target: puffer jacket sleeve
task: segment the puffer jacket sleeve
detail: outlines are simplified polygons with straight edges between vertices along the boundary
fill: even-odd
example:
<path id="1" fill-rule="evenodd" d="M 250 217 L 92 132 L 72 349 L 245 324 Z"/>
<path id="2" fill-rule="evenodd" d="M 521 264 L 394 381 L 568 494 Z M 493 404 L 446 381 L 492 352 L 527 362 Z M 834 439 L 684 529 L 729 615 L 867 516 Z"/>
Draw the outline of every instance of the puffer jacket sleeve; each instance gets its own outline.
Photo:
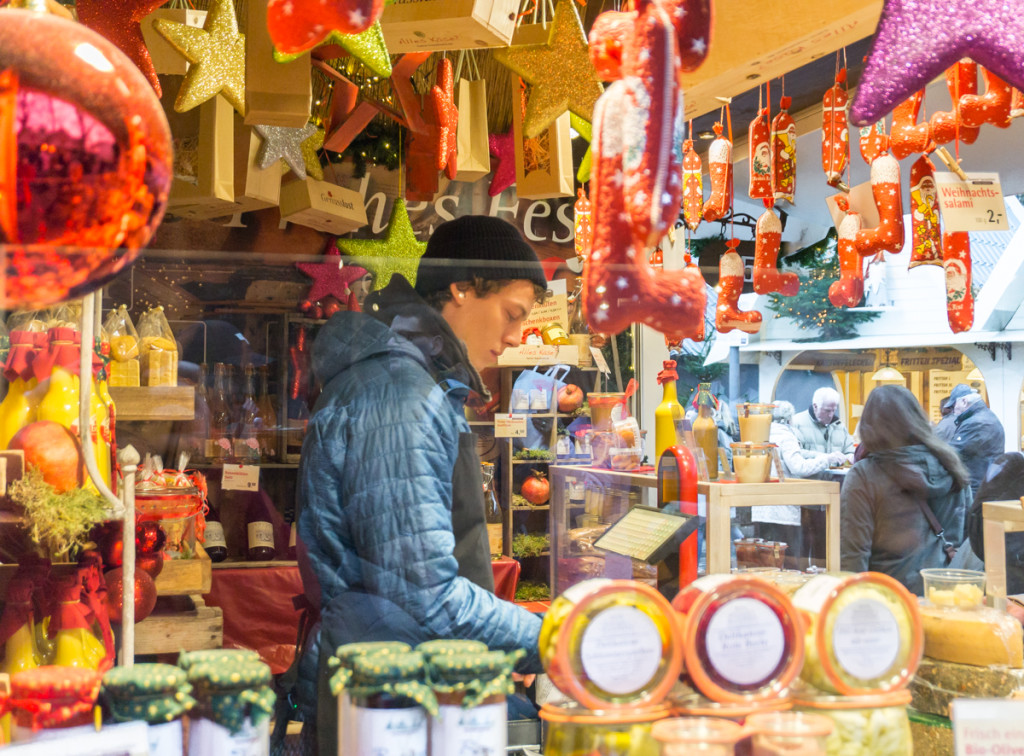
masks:
<path id="1" fill-rule="evenodd" d="M 841 490 L 841 569 L 854 572 L 868 571 L 874 538 L 875 522 L 875 511 L 873 489 L 865 461 L 861 461 L 849 471 Z"/>
<path id="2" fill-rule="evenodd" d="M 798 478 L 805 478 L 828 469 L 829 465 L 827 455 L 801 448 L 800 442 L 792 428 L 778 423 L 773 423 L 770 432 L 770 441 L 778 446 L 786 474 Z"/>
<path id="3" fill-rule="evenodd" d="M 325 553 L 320 572 L 329 571 L 332 564 L 343 564 L 348 584 L 340 589 L 359 591 L 391 600 L 417 622 L 427 637 L 477 639 L 494 649 L 526 648 L 528 655 L 524 669 L 539 670 L 537 642 L 541 620 L 527 611 L 497 597 L 458 575 L 451 521 L 451 478 L 460 429 L 454 413 L 436 386 L 430 394 L 413 392 L 402 398 L 399 412 L 387 401 L 378 402 L 359 422 L 351 422 L 340 409 L 329 407 L 316 414 L 309 430 L 313 436 L 304 446 L 304 468 L 310 471 L 304 493 L 312 502 L 310 527 Z M 320 574 L 321 583 L 336 576 Z M 338 537 L 338 533 L 348 533 L 348 543 Z"/>

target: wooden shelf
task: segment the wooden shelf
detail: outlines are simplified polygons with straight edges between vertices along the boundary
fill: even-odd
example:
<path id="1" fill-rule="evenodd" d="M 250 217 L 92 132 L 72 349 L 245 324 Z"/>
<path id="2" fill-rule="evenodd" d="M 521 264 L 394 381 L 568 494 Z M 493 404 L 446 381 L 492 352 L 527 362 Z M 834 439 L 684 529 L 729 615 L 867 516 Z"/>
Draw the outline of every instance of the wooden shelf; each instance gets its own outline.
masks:
<path id="1" fill-rule="evenodd" d="M 546 550 L 538 554 L 524 555 L 517 555 L 513 554 L 512 557 L 514 559 L 520 559 L 541 558 L 550 556 L 550 550 Z"/>
<path id="2" fill-rule="evenodd" d="M 242 464 L 259 467 L 265 469 L 297 469 L 300 465 L 296 462 L 241 462 L 233 461 L 226 464 L 236 465 Z M 191 467 L 206 469 L 218 469 L 223 467 L 226 463 L 222 460 L 213 460 L 215 461 L 195 462 Z"/>
<path id="3" fill-rule="evenodd" d="M 211 567 L 215 570 L 222 569 L 254 569 L 265 568 L 288 567 L 297 567 L 297 560 L 277 560 L 259 561 L 237 560 L 226 560 L 221 562 L 213 563 Z"/>
<path id="4" fill-rule="evenodd" d="M 550 509 L 550 505 L 544 505 L 542 506 L 512 506 L 509 508 L 513 511 L 545 511 Z"/>
<path id="5" fill-rule="evenodd" d="M 538 464 L 553 464 L 558 461 L 555 459 L 512 459 L 512 465 Z"/>
<path id="6" fill-rule="evenodd" d="M 195 557 L 188 559 L 165 560 L 162 569 L 155 581 L 158 596 L 178 596 L 196 594 L 206 594 L 210 592 L 212 579 L 211 572 L 211 562 L 201 543 L 197 542 L 195 548 Z"/>
<path id="7" fill-rule="evenodd" d="M 116 408 L 117 421 L 186 421 L 194 418 L 194 388 L 189 386 L 174 386 L 172 387 L 110 387 L 110 393 Z"/>
<path id="8" fill-rule="evenodd" d="M 158 599 L 156 608 L 152 614 L 135 626 L 135 651 L 136 655 L 151 654 L 176 653 L 183 651 L 221 648 L 223 643 L 223 614 L 220 607 L 207 607 L 200 595 L 164 597 Z"/>

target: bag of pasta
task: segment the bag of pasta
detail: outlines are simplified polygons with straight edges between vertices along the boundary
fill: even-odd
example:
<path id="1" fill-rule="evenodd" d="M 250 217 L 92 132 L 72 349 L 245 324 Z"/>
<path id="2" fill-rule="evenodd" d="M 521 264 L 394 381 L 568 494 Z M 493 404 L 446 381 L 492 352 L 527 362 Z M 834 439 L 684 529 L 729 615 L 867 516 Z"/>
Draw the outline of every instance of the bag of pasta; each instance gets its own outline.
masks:
<path id="1" fill-rule="evenodd" d="M 140 345 L 138 333 L 125 306 L 121 305 L 111 311 L 103 325 L 103 329 L 109 338 L 111 359 L 108 368 L 110 386 L 140 386 Z"/>
<path id="2" fill-rule="evenodd" d="M 140 320 L 139 326 L 142 386 L 177 386 L 178 356 L 177 345 L 161 305 L 147 311 Z"/>

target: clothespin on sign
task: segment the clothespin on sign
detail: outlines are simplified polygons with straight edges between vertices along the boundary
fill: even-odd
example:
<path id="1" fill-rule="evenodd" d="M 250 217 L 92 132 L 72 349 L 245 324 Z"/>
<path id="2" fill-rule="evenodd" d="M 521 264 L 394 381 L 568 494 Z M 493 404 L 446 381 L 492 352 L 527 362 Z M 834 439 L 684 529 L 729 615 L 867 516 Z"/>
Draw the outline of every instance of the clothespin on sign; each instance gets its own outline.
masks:
<path id="1" fill-rule="evenodd" d="M 935 151 L 935 153 L 945 165 L 965 183 L 969 183 L 970 179 L 966 173 L 944 146 L 939 146 Z"/>

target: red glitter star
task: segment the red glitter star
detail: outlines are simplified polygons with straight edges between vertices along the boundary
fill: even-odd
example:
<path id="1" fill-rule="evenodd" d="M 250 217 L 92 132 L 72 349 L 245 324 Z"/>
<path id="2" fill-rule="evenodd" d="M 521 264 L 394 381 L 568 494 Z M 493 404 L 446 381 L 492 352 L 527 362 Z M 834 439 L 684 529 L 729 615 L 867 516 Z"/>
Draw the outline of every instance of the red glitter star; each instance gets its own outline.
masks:
<path id="1" fill-rule="evenodd" d="M 497 158 L 497 165 L 493 172 L 492 180 L 488 192 L 491 197 L 497 196 L 507 188 L 515 183 L 516 176 L 515 157 L 515 139 L 512 129 L 503 135 L 490 134 L 488 138 L 490 154 Z"/>
<path id="2" fill-rule="evenodd" d="M 438 135 L 437 166 L 438 170 L 444 170 L 449 179 L 454 179 L 457 171 L 457 128 L 459 113 L 454 101 L 454 86 L 452 65 L 449 59 L 445 58 L 441 60 L 437 76 L 437 82 L 432 88 L 429 94 L 429 102 L 434 111 L 434 119 L 438 124 Z"/>
<path id="3" fill-rule="evenodd" d="M 305 274 L 313 279 L 313 283 L 306 298 L 311 302 L 316 302 L 328 295 L 332 295 L 342 302 L 346 301 L 350 284 L 366 275 L 367 270 L 355 265 L 344 265 L 336 242 L 332 242 L 324 254 L 325 262 L 317 263 L 295 263 L 297 267 Z"/>
<path id="4" fill-rule="evenodd" d="M 269 0 L 267 7 L 267 23 L 269 34 L 276 49 L 285 56 L 296 56 L 337 35 L 351 35 L 363 33 L 377 22 L 383 10 L 384 0 L 280 0 Z"/>
<path id="5" fill-rule="evenodd" d="M 148 50 L 145 44 L 140 26 L 142 20 L 164 4 L 164 0 L 77 0 L 76 6 L 79 21 L 108 39 L 126 54 L 136 65 L 151 83 L 158 96 L 163 93 Z"/>

